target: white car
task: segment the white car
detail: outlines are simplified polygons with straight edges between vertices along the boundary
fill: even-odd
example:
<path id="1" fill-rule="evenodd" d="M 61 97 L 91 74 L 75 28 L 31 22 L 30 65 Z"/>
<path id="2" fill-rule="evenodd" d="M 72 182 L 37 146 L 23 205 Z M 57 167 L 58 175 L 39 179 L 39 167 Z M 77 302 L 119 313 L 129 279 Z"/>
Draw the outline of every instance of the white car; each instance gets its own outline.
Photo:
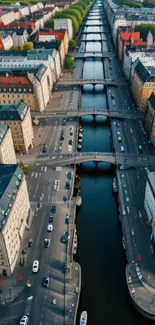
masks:
<path id="1" fill-rule="evenodd" d="M 28 316 L 24 316 L 21 318 L 20 325 L 27 325 L 29 320 Z"/>
<path id="2" fill-rule="evenodd" d="M 49 224 L 47 227 L 47 231 L 50 232 L 53 230 L 53 225 Z"/>
<path id="3" fill-rule="evenodd" d="M 124 151 L 124 147 L 122 145 L 121 147 L 121 151 L 123 152 Z"/>
<path id="4" fill-rule="evenodd" d="M 132 280 L 130 276 L 129 275 L 128 282 L 129 284 L 132 283 Z"/>
<path id="5" fill-rule="evenodd" d="M 134 294 L 135 293 L 135 289 L 133 288 L 132 287 L 131 293 Z"/>
<path id="6" fill-rule="evenodd" d="M 32 267 L 32 271 L 33 273 L 37 273 L 39 269 L 39 261 L 37 260 L 36 259 L 33 263 Z"/>

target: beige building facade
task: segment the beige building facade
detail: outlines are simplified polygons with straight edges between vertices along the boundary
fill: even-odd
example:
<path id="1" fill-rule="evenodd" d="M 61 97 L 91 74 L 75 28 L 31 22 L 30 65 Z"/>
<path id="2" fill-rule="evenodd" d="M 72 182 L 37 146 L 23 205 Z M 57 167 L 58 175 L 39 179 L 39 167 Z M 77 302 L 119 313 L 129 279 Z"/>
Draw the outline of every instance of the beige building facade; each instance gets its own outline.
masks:
<path id="1" fill-rule="evenodd" d="M 4 179 L 8 178 L 8 185 L 2 188 L 2 194 L 0 200 L 0 274 L 7 275 L 9 276 L 14 270 L 17 260 L 20 249 L 21 243 L 27 223 L 27 219 L 29 214 L 30 209 L 30 205 L 27 188 L 25 177 L 18 165 L 0 165 L 0 179 L 2 183 Z"/>
<path id="2" fill-rule="evenodd" d="M 13 141 L 12 137 L 11 130 L 8 125 L 4 124 L 0 124 L 0 162 L 4 164 L 16 164 L 16 158 Z"/>
<path id="3" fill-rule="evenodd" d="M 34 141 L 34 137 L 32 123 L 30 111 L 30 107 L 24 103 L 22 102 L 17 105 L 2 105 L 0 108 L 0 122 L 6 124 L 10 127 L 12 135 L 14 146 L 16 152 L 27 153 L 29 149 L 33 147 Z"/>

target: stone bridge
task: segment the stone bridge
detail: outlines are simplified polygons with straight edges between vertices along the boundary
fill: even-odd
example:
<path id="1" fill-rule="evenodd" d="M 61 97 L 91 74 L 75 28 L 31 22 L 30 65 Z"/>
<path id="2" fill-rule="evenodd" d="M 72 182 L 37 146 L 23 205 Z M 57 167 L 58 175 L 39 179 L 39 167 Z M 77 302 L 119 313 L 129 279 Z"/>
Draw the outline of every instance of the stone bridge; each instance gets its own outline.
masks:
<path id="1" fill-rule="evenodd" d="M 64 80 L 62 79 L 57 82 L 57 86 L 67 86 L 65 85 L 75 86 L 79 85 L 80 86 L 88 85 L 89 84 L 94 85 L 98 84 L 106 86 L 125 86 L 127 85 L 125 81 L 123 80 L 104 79 L 87 79 L 89 80 L 81 79 L 77 79 L 79 80 L 73 79 L 66 79 Z"/>
<path id="2" fill-rule="evenodd" d="M 155 155 L 133 154 L 117 154 L 105 152 L 81 152 L 83 153 L 77 152 L 79 153 L 54 153 L 40 154 L 36 159 L 36 155 L 30 154 L 32 155 L 23 156 L 22 158 L 22 162 L 26 165 L 44 165 L 63 166 L 71 164 L 78 164 L 86 162 L 93 162 L 96 164 L 100 162 L 102 162 L 119 165 L 123 165 L 131 167 L 143 167 L 154 168 L 155 166 Z"/>
<path id="3" fill-rule="evenodd" d="M 126 118 L 128 119 L 132 119 L 143 118 L 143 114 L 138 112 L 139 111 L 133 111 L 113 110 L 109 110 L 101 109 L 103 110 L 92 109 L 86 110 L 88 109 L 83 110 L 79 109 L 80 110 L 60 110 L 56 109 L 54 110 L 49 110 L 42 113 L 35 114 L 34 119 L 46 119 L 53 118 L 57 117 L 62 118 L 79 117 L 85 116 L 88 115 L 95 116 L 100 115 L 105 116 L 122 119 Z"/>

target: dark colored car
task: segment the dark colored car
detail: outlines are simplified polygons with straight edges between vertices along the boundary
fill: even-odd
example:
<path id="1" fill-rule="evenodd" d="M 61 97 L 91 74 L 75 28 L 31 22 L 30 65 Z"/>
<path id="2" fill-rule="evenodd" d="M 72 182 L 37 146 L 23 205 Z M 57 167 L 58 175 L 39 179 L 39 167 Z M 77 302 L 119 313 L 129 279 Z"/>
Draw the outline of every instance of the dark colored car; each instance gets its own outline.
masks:
<path id="1" fill-rule="evenodd" d="M 22 254 L 25 255 L 27 252 L 27 247 L 26 247 L 22 250 Z"/>
<path id="2" fill-rule="evenodd" d="M 52 206 L 51 211 L 51 213 L 56 213 L 56 206 Z"/>
<path id="3" fill-rule="evenodd" d="M 67 181 L 65 185 L 66 190 L 67 189 L 70 189 L 71 187 L 71 185 L 69 181 Z"/>
<path id="4" fill-rule="evenodd" d="M 49 277 L 43 277 L 42 282 L 43 287 L 47 287 L 46 288 L 49 286 Z"/>
<path id="5" fill-rule="evenodd" d="M 50 239 L 45 239 L 44 242 L 44 247 L 47 248 L 50 246 Z"/>
<path id="6" fill-rule="evenodd" d="M 22 266 L 23 267 L 25 263 L 25 258 L 23 257 L 21 258 L 20 259 L 20 266 Z"/>
<path id="7" fill-rule="evenodd" d="M 70 139 L 68 143 L 70 144 L 68 145 L 72 145 L 72 139 Z"/>
<path id="8" fill-rule="evenodd" d="M 64 134 L 61 134 L 60 139 L 60 141 L 63 141 L 64 139 Z"/>
<path id="9" fill-rule="evenodd" d="M 28 243 L 28 247 L 31 247 L 32 245 L 33 240 L 31 239 L 29 239 Z"/>
<path id="10" fill-rule="evenodd" d="M 53 222 L 53 215 L 49 215 L 48 220 L 50 221 L 48 222 Z"/>

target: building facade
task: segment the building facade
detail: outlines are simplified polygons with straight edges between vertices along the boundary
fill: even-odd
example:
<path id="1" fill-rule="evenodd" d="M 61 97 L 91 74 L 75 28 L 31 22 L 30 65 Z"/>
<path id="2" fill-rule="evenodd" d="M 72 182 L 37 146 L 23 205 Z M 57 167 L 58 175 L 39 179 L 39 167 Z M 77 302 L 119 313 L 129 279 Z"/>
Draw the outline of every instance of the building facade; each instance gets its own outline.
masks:
<path id="1" fill-rule="evenodd" d="M 131 90 L 136 102 L 138 107 L 139 107 L 140 111 L 146 112 L 147 108 L 147 101 L 150 96 L 153 93 L 151 92 L 155 92 L 155 68 L 151 67 L 148 67 L 144 66 L 144 64 L 139 61 L 135 67 L 132 78 L 131 83 Z"/>
<path id="2" fill-rule="evenodd" d="M 54 29 L 57 30 L 67 30 L 69 39 L 70 41 L 73 37 L 73 30 L 72 23 L 71 19 L 54 19 Z"/>
<path id="3" fill-rule="evenodd" d="M 27 188 L 25 177 L 18 165 L 5 165 L 1 164 L 0 167 L 0 274 L 7 275 L 9 276 L 14 270 L 17 260 L 20 249 L 21 243 L 27 223 L 27 221 L 30 209 L 30 205 Z"/>
<path id="4" fill-rule="evenodd" d="M 145 121 L 146 127 L 150 137 L 150 139 L 154 146 L 155 148 L 155 94 L 153 93 L 152 93 L 148 100 L 148 105 L 147 112 L 145 117 Z"/>
<path id="5" fill-rule="evenodd" d="M 15 151 L 23 153 L 28 153 L 29 148 L 32 148 L 34 143 L 34 138 L 32 124 L 29 106 L 22 102 L 20 104 L 16 105 L 1 105 L 0 108 L 0 122 L 6 124 L 10 127 L 12 135 Z"/>
<path id="6" fill-rule="evenodd" d="M 148 179 L 146 184 L 145 193 L 144 205 L 145 211 L 146 212 L 149 223 L 151 225 L 152 229 L 151 239 L 155 242 L 155 172 L 152 172 L 148 173 Z"/>
<path id="7" fill-rule="evenodd" d="M 123 70 L 125 77 L 129 80 L 131 79 L 132 75 L 132 69 L 134 68 L 133 66 L 136 60 L 138 59 L 146 66 L 154 66 L 155 68 L 155 49 L 148 50 L 146 49 L 136 49 L 136 47 L 126 47 L 124 48 L 123 63 Z"/>
<path id="8" fill-rule="evenodd" d="M 0 123 L 0 163 L 7 164 L 16 164 L 16 158 L 13 141 L 12 137 L 11 130 L 8 125 Z"/>
<path id="9" fill-rule="evenodd" d="M 16 67 L 12 68 L 4 64 L 0 69 L 0 104 L 17 104 L 21 101 L 23 101 L 30 106 L 32 110 L 43 111 L 46 107 L 49 100 L 51 96 L 51 91 L 53 84 L 50 69 L 43 64 L 30 66 L 19 65 L 18 60 L 16 63 Z M 20 75 L 22 70 L 22 76 Z"/>

